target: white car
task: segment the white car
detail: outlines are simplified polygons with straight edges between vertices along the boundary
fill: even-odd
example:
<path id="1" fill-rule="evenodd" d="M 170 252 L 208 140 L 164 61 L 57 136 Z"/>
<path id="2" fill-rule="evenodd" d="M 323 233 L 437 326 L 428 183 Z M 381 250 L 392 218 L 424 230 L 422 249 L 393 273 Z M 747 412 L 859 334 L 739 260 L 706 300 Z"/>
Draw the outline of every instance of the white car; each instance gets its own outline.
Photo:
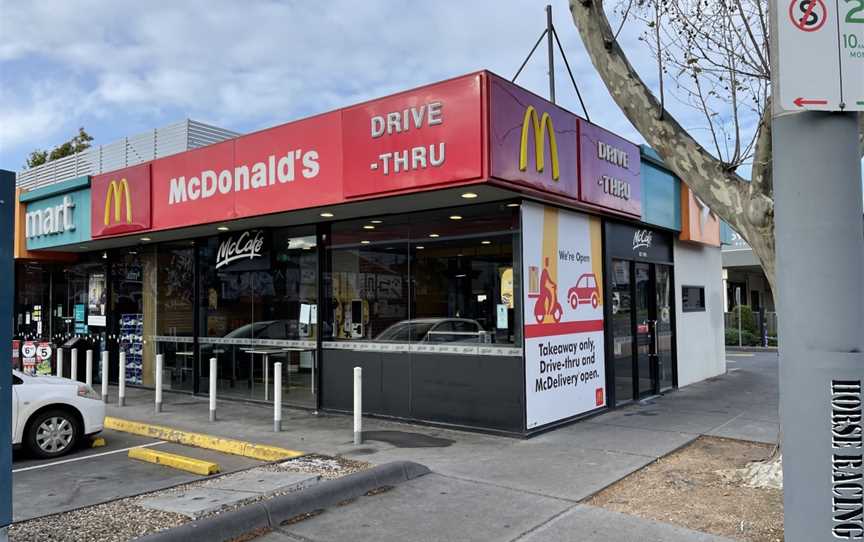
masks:
<path id="1" fill-rule="evenodd" d="M 54 458 L 73 450 L 85 437 L 94 435 L 102 431 L 105 417 L 105 405 L 98 394 L 89 385 L 69 379 L 52 376 L 29 376 L 12 370 L 12 445 L 23 445 L 34 455 L 41 458 Z"/>

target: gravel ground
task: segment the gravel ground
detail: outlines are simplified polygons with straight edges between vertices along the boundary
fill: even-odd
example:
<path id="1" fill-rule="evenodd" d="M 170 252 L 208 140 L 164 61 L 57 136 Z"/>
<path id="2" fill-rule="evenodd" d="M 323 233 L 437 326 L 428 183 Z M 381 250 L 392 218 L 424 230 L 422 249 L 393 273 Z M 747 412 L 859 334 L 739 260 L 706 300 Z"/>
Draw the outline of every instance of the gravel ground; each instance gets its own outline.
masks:
<path id="1" fill-rule="evenodd" d="M 10 542 L 69 542 L 76 541 L 99 542 L 123 542 L 191 521 L 188 517 L 178 514 L 152 510 L 140 506 L 141 500 L 152 497 L 187 491 L 212 484 L 215 478 L 208 478 L 168 489 L 18 523 L 11 525 L 9 532 Z M 290 471 L 317 474 L 326 479 L 334 479 L 371 467 L 368 463 L 353 460 L 315 455 L 310 455 L 277 463 L 262 465 L 253 469 L 268 471 Z M 224 508 L 214 514 L 221 514 L 246 504 L 290 492 L 286 491 L 253 498 L 233 506 Z M 224 476 L 230 477 L 233 473 Z"/>

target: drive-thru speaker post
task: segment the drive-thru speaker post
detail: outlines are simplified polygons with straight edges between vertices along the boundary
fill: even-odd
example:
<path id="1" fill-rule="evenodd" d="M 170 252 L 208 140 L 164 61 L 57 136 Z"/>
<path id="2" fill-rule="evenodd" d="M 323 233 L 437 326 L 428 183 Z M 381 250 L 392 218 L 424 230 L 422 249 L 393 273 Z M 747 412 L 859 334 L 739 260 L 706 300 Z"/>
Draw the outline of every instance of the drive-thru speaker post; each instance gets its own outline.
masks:
<path id="1" fill-rule="evenodd" d="M 861 540 L 864 536 L 864 446 L 862 420 L 862 381 L 864 377 L 864 236 L 858 114 L 864 107 L 864 58 L 857 45 L 864 42 L 864 22 L 858 2 L 831 2 L 820 0 L 772 0 L 772 43 L 773 105 L 772 140 L 780 370 L 780 410 L 782 430 L 785 541 L 804 542 L 827 540 Z"/>

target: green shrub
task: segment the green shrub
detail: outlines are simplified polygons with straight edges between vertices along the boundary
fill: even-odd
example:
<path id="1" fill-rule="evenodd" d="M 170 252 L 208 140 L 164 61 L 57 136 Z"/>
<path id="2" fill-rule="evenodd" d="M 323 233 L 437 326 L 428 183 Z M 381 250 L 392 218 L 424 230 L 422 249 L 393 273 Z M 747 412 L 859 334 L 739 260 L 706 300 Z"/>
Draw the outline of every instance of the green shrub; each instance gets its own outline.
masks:
<path id="1" fill-rule="evenodd" d="M 741 325 L 742 331 L 758 336 L 759 333 L 756 318 L 751 308 L 746 305 L 742 305 L 740 309 Z M 739 307 L 736 307 L 730 310 L 729 327 L 737 333 L 738 327 Z"/>
<path id="2" fill-rule="evenodd" d="M 746 330 L 742 330 L 741 337 L 742 338 L 741 345 L 744 346 L 761 346 L 761 341 L 757 335 Z M 725 344 L 728 346 L 738 346 L 739 344 L 737 327 L 736 329 L 727 329 L 725 332 Z"/>

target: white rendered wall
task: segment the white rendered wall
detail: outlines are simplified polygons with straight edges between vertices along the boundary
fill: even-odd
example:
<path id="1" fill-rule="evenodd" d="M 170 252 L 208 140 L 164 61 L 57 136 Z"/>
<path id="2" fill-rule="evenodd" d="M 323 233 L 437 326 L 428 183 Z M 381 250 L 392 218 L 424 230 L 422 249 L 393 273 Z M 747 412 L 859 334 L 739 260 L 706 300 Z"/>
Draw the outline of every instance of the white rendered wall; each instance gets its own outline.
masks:
<path id="1" fill-rule="evenodd" d="M 680 242 L 675 239 L 674 246 L 675 304 L 676 308 L 678 385 L 682 387 L 726 372 L 726 363 L 724 329 L 724 289 L 723 285 L 721 252 L 719 248 Z M 682 312 L 682 285 L 705 287 L 706 307 L 705 312 Z"/>

